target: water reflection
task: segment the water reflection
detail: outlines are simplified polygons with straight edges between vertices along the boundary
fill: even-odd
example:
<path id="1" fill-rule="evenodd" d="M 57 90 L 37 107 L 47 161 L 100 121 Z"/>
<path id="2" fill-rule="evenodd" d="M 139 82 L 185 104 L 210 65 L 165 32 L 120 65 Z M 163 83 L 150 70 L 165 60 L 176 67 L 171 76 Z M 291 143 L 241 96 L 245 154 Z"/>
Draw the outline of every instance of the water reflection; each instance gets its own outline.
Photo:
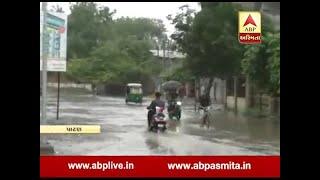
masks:
<path id="1" fill-rule="evenodd" d="M 147 137 L 145 142 L 147 146 L 151 152 L 151 154 L 159 154 L 163 155 L 165 154 L 170 155 L 174 155 L 176 154 L 172 147 L 169 147 L 169 145 L 166 141 L 167 135 L 164 133 L 155 133 L 149 132 L 149 134 L 147 134 Z"/>
<path id="2" fill-rule="evenodd" d="M 189 126 L 184 127 L 184 132 L 189 134 L 201 136 L 205 136 L 204 138 L 213 142 L 218 139 L 228 139 L 238 144 L 238 143 L 252 148 L 255 147 L 261 147 L 263 150 L 265 145 L 271 146 L 277 150 L 275 151 L 279 151 L 280 143 L 280 120 L 275 118 L 268 117 L 262 118 L 255 118 L 244 116 L 240 113 L 227 112 L 221 111 L 215 111 L 211 113 L 212 121 L 213 128 L 209 130 L 202 129 L 197 126 L 201 123 L 200 122 L 197 117 L 199 117 L 199 113 L 193 113 L 193 117 L 189 119 L 184 119 L 185 123 L 183 124 L 189 124 Z"/>

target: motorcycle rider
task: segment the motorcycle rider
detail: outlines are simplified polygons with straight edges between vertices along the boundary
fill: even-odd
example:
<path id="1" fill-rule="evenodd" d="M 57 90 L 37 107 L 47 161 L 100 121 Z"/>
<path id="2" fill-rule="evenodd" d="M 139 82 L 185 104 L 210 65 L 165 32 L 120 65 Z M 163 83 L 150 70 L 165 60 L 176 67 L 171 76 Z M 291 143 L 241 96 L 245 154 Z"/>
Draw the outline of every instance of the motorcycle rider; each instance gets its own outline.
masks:
<path id="1" fill-rule="evenodd" d="M 156 108 L 157 106 L 160 107 L 165 108 L 165 102 L 160 99 L 161 95 L 161 93 L 160 92 L 156 92 L 155 95 L 156 98 L 151 103 L 147 108 L 149 110 L 148 113 L 148 126 L 150 129 L 151 123 L 151 121 L 153 116 L 156 112 Z"/>

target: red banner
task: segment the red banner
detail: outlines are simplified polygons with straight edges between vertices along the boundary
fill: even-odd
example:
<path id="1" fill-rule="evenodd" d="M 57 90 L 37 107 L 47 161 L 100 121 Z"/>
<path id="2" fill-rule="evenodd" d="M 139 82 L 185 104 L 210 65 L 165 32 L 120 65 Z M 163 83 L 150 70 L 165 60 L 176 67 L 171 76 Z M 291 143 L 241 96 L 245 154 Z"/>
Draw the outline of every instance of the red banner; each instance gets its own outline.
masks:
<path id="1" fill-rule="evenodd" d="M 43 177 L 280 177 L 280 156 L 40 156 L 40 176 Z"/>

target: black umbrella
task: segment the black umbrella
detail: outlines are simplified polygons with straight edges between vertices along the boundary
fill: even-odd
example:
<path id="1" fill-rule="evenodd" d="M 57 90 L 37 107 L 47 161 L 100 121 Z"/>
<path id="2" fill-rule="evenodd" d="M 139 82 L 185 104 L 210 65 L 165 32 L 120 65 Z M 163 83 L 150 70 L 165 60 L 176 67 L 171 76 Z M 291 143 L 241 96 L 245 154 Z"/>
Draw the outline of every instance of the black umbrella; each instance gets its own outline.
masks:
<path id="1" fill-rule="evenodd" d="M 162 85 L 163 90 L 167 91 L 171 90 L 175 90 L 181 86 L 183 85 L 180 83 L 181 82 L 171 80 L 171 81 L 164 82 Z"/>

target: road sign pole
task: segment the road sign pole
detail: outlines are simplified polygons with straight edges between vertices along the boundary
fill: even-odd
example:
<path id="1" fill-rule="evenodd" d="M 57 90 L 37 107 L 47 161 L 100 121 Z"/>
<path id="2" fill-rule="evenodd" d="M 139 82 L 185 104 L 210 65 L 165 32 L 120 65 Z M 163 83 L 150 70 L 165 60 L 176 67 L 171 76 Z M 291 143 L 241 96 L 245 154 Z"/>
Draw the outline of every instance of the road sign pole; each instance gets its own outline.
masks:
<path id="1" fill-rule="evenodd" d="M 58 72 L 58 87 L 57 102 L 57 109 L 56 120 L 59 120 L 59 110 L 60 96 L 60 72 Z"/>
<path id="2" fill-rule="evenodd" d="M 49 48 L 45 46 L 47 46 L 46 40 L 47 42 L 46 31 L 46 22 L 47 6 L 47 2 L 42 2 L 43 20 L 42 40 L 42 105 L 41 118 L 42 124 L 46 124 L 47 117 L 46 116 L 47 95 L 47 48 Z"/>

